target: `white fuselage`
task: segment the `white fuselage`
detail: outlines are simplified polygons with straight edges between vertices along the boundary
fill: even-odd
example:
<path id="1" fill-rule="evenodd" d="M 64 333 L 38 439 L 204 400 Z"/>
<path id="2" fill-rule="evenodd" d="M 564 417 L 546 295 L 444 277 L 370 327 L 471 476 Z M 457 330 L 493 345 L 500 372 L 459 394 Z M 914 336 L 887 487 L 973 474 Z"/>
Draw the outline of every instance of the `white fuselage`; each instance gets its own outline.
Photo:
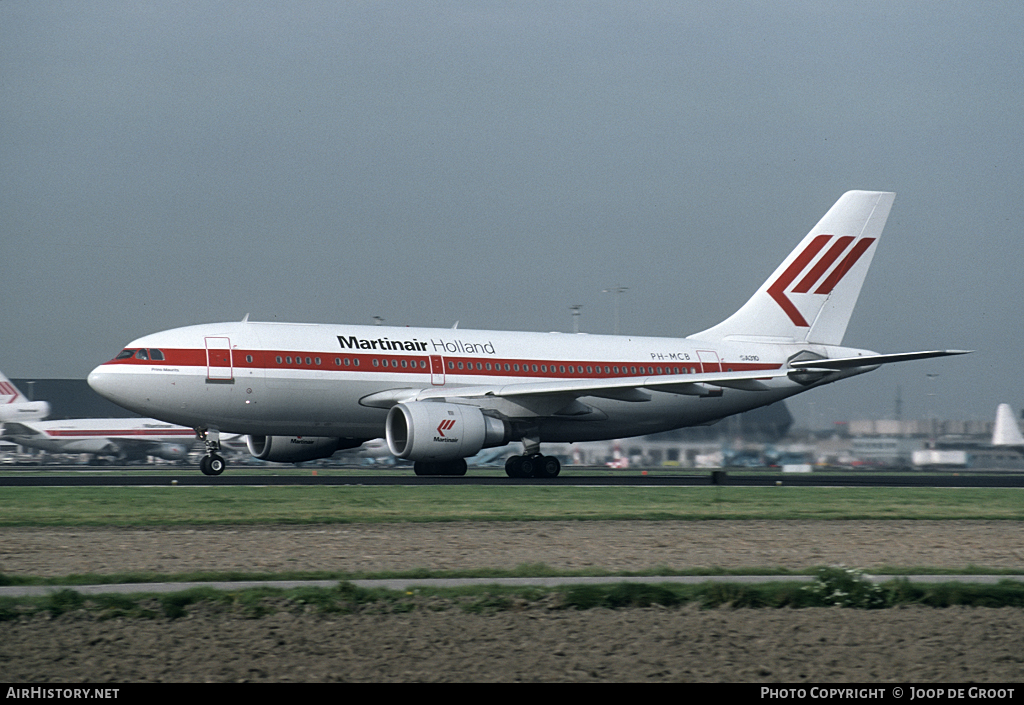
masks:
<path id="1" fill-rule="evenodd" d="M 756 389 L 726 388 L 705 396 L 650 390 L 651 378 L 728 371 L 783 370 L 789 357 L 804 351 L 827 357 L 852 355 L 862 351 L 813 344 L 717 343 L 671 338 L 309 324 L 257 323 L 245 321 L 191 326 L 149 335 L 131 342 L 120 357 L 95 368 L 88 383 L 107 398 L 138 413 L 189 427 L 252 435 L 304 435 L 367 439 L 382 437 L 391 399 L 419 390 L 441 400 L 449 389 L 454 397 L 468 388 L 570 380 L 648 379 L 644 394 L 549 396 L 540 408 L 497 394 L 472 401 L 474 405 L 511 418 L 537 418 L 536 434 L 545 442 L 571 442 L 632 436 L 709 423 L 734 413 L 767 405 L 814 386 L 865 371 L 834 372 L 808 386 L 779 375 L 758 384 Z"/>
<path id="2" fill-rule="evenodd" d="M 195 432 L 189 427 L 178 426 L 152 418 L 108 418 L 104 419 L 75 419 L 6 424 L 3 437 L 24 447 L 39 449 L 52 453 L 84 453 L 96 455 L 122 455 L 140 457 L 149 454 L 161 456 L 183 457 L 195 441 Z"/>

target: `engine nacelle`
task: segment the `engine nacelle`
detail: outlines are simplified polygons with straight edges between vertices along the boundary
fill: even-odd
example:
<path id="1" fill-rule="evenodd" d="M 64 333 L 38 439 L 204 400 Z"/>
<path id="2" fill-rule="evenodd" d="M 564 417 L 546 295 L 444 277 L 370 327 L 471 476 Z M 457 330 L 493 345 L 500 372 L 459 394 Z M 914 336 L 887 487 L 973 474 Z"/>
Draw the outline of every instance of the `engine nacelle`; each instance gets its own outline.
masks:
<path id="1" fill-rule="evenodd" d="M 272 462 L 294 463 L 330 457 L 337 451 L 358 446 L 363 442 L 331 437 L 299 436 L 250 436 L 245 437 L 249 452 L 256 458 Z"/>
<path id="2" fill-rule="evenodd" d="M 399 458 L 416 461 L 447 461 L 473 456 L 483 448 L 503 445 L 510 441 L 510 429 L 505 421 L 484 415 L 478 407 L 434 402 L 410 402 L 397 404 L 390 409 L 386 423 L 386 439 L 391 453 Z"/>
<path id="3" fill-rule="evenodd" d="M 50 412 L 50 405 L 44 401 L 39 401 L 35 402 L 30 402 L 8 403 L 0 405 L 0 423 L 41 420 L 47 417 Z"/>
<path id="4" fill-rule="evenodd" d="M 162 443 L 149 451 L 148 455 L 168 460 L 182 461 L 186 459 L 191 449 L 191 444 L 187 445 L 174 443 Z"/>

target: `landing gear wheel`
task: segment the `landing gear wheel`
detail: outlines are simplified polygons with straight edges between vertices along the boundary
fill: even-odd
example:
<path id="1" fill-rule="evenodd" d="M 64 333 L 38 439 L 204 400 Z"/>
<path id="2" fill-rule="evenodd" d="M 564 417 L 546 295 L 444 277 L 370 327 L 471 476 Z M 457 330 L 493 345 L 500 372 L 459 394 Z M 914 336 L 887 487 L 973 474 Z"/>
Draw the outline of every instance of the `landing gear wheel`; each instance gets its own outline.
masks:
<path id="1" fill-rule="evenodd" d="M 223 473 L 226 467 L 226 463 L 222 457 L 216 454 L 202 456 L 200 463 L 200 469 L 203 474 L 209 476 L 217 476 Z"/>
<path id="2" fill-rule="evenodd" d="M 219 475 L 223 473 L 226 468 L 226 463 L 222 457 L 214 453 L 210 458 L 209 466 L 211 475 Z"/>
<path id="3" fill-rule="evenodd" d="M 556 477 L 560 474 L 560 462 L 555 456 L 544 456 L 540 454 L 533 454 L 524 456 L 511 456 L 506 462 L 505 466 L 506 474 L 512 478 L 535 478 L 548 479 Z"/>
<path id="4" fill-rule="evenodd" d="M 506 474 L 511 478 L 522 478 L 527 476 L 523 474 L 522 463 L 523 465 L 523 456 L 515 455 L 510 457 L 506 460 L 505 467 Z"/>
<path id="5" fill-rule="evenodd" d="M 522 477 L 528 478 L 535 477 L 540 466 L 540 462 L 543 457 L 539 454 L 535 454 L 531 455 L 523 456 L 522 463 Z"/>
<path id="6" fill-rule="evenodd" d="M 535 465 L 534 476 L 540 478 L 549 479 L 557 477 L 560 472 L 560 462 L 555 456 L 540 456 L 540 462 Z"/>

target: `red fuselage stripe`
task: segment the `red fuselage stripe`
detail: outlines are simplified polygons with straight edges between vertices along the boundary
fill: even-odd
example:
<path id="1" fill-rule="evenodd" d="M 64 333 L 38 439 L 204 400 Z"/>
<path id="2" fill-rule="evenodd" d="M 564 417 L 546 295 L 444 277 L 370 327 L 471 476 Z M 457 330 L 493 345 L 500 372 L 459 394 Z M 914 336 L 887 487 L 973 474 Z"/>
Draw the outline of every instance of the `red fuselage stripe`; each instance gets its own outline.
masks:
<path id="1" fill-rule="evenodd" d="M 549 360 L 526 360 L 507 358 L 492 358 L 441 356 L 444 360 L 444 374 L 538 378 L 606 378 L 727 371 L 776 370 L 782 365 L 753 362 L 732 363 L 728 362 L 703 363 L 698 360 L 678 360 L 637 363 Z M 334 353 L 314 353 L 287 351 L 236 350 L 232 350 L 233 366 L 240 369 L 282 370 L 286 369 L 327 370 L 338 372 L 372 372 L 385 371 L 390 373 L 431 374 L 430 355 L 406 355 Z M 159 362 L 132 358 L 111 360 L 107 365 L 129 365 L 162 368 L 177 366 L 207 367 L 206 349 L 162 349 L 166 359 Z"/>
<path id="2" fill-rule="evenodd" d="M 47 436 L 67 438 L 76 437 L 118 437 L 141 436 L 165 437 L 172 436 L 194 436 L 195 432 L 190 429 L 139 429 L 117 430 L 65 430 L 52 429 L 44 431 Z"/>

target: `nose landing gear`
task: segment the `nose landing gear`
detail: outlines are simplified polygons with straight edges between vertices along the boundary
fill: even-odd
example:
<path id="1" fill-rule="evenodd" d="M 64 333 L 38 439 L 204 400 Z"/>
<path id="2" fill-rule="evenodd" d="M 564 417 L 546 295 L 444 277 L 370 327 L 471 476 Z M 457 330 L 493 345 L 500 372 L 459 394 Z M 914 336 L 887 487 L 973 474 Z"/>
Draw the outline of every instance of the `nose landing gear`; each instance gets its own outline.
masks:
<path id="1" fill-rule="evenodd" d="M 216 476 L 222 474 L 226 467 L 226 463 L 220 455 L 215 454 L 205 455 L 201 458 L 199 466 L 202 473 L 209 476 Z"/>
<path id="2" fill-rule="evenodd" d="M 211 476 L 217 476 L 223 473 L 226 467 L 226 462 L 219 454 L 221 447 L 219 439 L 219 431 L 197 428 L 196 431 L 198 438 L 204 442 L 206 448 L 207 454 L 202 457 L 199 464 L 199 468 L 204 475 Z"/>

